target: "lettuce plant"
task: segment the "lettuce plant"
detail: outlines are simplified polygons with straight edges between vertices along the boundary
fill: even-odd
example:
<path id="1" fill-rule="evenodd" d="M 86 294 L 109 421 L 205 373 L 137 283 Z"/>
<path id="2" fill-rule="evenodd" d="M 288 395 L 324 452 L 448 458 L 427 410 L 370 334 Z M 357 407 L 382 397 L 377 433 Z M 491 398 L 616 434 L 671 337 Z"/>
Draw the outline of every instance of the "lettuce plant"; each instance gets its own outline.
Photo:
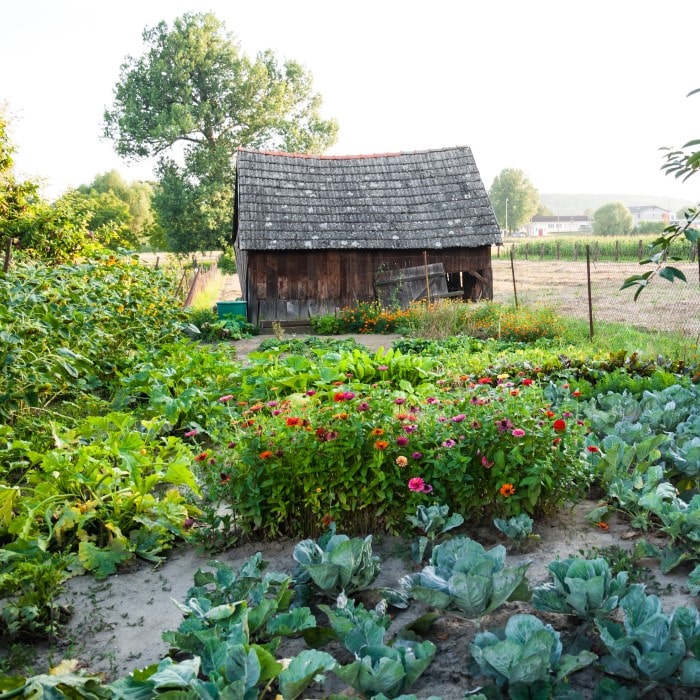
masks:
<path id="1" fill-rule="evenodd" d="M 534 616 L 525 614 L 517 614 L 510 617 L 501 636 L 488 631 L 478 633 L 468 648 L 483 676 L 494 679 L 499 687 L 508 686 L 510 697 L 550 697 L 554 683 L 562 681 L 571 674 L 591 664 L 597 657 L 592 652 L 582 651 L 576 656 L 562 655 L 563 646 L 558 632 Z"/>
<path id="2" fill-rule="evenodd" d="M 439 609 L 455 609 L 466 617 L 475 618 L 494 610 L 514 596 L 519 596 L 526 591 L 525 573 L 531 562 L 526 562 L 516 567 L 505 567 L 506 550 L 501 544 L 487 551 L 483 546 L 467 537 L 458 537 L 435 546 L 429 564 L 422 571 L 403 577 L 400 582 L 402 588 L 414 598 Z"/>
<path id="3" fill-rule="evenodd" d="M 606 672 L 626 679 L 693 687 L 700 687 L 700 660 L 696 657 L 700 649 L 700 616 L 697 610 L 682 607 L 678 608 L 670 615 L 664 614 L 658 596 L 646 595 L 642 586 L 632 586 L 630 592 L 619 602 L 623 613 L 622 624 L 609 620 L 596 620 L 596 626 L 609 655 L 602 657 L 600 662 Z M 694 656 L 687 656 L 690 651 Z"/>
<path id="4" fill-rule="evenodd" d="M 617 608 L 620 598 L 628 592 L 628 572 L 620 572 L 613 578 L 607 561 L 602 558 L 590 560 L 578 558 L 570 558 L 551 562 L 548 567 L 553 581 L 533 588 L 532 604 L 536 610 L 574 615 L 584 619 L 607 617 Z"/>
<path id="5" fill-rule="evenodd" d="M 363 538 L 350 538 L 344 534 L 336 535 L 333 527 L 329 537 L 321 537 L 318 542 L 310 539 L 300 541 L 294 548 L 293 557 L 297 564 L 295 575 L 296 582 L 303 585 L 312 582 L 320 590 L 326 594 L 337 595 L 342 592 L 348 594 L 368 588 L 380 573 L 380 559 L 372 554 L 372 535 Z"/>

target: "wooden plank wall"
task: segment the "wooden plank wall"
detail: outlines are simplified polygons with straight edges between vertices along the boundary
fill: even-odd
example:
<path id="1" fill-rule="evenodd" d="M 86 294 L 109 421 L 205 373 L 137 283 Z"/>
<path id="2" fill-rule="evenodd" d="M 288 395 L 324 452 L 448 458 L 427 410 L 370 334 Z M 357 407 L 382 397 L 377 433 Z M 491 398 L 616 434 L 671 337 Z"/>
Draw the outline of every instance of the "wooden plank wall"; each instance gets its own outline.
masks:
<path id="1" fill-rule="evenodd" d="M 313 251 L 246 251 L 247 263 L 245 273 L 249 320 L 255 324 L 260 320 L 283 320 L 302 319 L 326 313 L 335 313 L 336 309 L 355 304 L 359 301 L 372 301 L 376 298 L 374 280 L 376 271 L 422 266 L 425 261 L 424 251 L 397 250 L 354 250 Z M 491 262 L 490 245 L 471 249 L 460 248 L 428 251 L 427 264 L 442 263 L 446 273 L 490 270 Z"/>

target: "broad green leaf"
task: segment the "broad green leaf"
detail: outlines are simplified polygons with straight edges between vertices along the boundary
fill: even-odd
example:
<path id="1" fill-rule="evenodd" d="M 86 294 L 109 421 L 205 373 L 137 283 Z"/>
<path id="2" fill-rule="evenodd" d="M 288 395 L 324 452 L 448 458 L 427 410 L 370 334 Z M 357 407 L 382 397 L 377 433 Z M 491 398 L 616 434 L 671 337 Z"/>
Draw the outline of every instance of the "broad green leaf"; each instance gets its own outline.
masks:
<path id="1" fill-rule="evenodd" d="M 280 692 L 284 700 L 294 700 L 300 696 L 317 675 L 333 670 L 336 664 L 335 660 L 330 654 L 315 650 L 302 650 L 298 655 L 294 657 L 288 667 L 279 674 L 279 682 Z"/>

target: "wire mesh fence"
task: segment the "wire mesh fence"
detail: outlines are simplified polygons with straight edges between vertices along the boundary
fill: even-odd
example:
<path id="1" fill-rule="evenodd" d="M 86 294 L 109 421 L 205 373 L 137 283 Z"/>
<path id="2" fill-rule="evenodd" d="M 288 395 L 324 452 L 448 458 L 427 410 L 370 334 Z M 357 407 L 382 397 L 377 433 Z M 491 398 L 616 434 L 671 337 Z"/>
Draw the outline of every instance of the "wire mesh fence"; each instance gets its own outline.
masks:
<path id="1" fill-rule="evenodd" d="M 634 289 L 620 290 L 625 278 L 649 269 L 633 262 L 597 262 L 589 249 L 589 262 L 584 249 L 578 261 L 527 259 L 518 259 L 507 254 L 493 259 L 494 300 L 505 302 L 529 305 L 545 304 L 564 316 L 589 321 L 595 335 L 602 322 L 611 322 L 652 331 L 662 331 L 682 334 L 689 337 L 700 337 L 700 271 L 697 261 L 674 263 L 686 275 L 687 283 L 677 282 L 673 283 L 657 278 L 643 291 L 638 300 L 634 302 Z"/>

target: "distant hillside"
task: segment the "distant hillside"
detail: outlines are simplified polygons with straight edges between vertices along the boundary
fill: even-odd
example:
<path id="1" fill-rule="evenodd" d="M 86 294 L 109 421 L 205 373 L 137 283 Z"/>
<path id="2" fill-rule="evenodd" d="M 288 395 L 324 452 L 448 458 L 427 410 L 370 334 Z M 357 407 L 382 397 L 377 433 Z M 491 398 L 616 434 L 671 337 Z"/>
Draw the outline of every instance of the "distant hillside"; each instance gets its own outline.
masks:
<path id="1" fill-rule="evenodd" d="M 544 206 L 548 207 L 554 215 L 568 216 L 584 214 L 588 208 L 593 211 L 610 202 L 621 202 L 628 206 L 655 205 L 671 211 L 676 212 L 690 206 L 696 206 L 694 202 L 677 198 L 659 196 L 623 194 L 546 194 L 540 193 L 540 199 Z"/>

